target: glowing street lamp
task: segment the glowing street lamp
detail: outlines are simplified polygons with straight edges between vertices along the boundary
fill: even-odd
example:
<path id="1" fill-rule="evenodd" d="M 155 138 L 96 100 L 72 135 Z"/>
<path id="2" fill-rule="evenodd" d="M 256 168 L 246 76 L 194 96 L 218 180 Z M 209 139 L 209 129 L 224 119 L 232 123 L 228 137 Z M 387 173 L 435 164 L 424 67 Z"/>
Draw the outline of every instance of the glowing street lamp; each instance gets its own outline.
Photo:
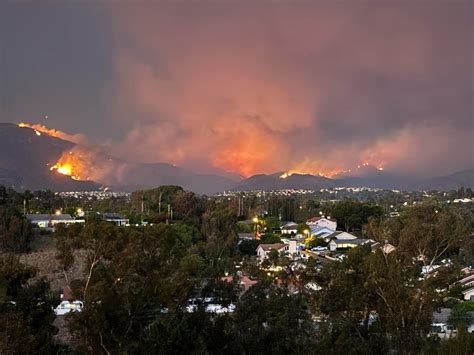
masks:
<path id="1" fill-rule="evenodd" d="M 310 231 L 309 229 L 305 229 L 303 232 L 305 236 L 305 239 L 308 239 L 310 236 Z"/>

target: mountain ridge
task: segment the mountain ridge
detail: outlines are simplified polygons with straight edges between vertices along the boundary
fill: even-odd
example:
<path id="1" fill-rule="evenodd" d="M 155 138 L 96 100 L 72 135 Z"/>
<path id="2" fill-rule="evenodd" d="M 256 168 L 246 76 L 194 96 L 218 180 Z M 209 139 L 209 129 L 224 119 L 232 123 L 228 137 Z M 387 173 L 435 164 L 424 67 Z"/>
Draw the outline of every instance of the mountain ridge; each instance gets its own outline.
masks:
<path id="1" fill-rule="evenodd" d="M 108 175 L 107 181 L 79 181 L 49 170 L 65 152 L 70 150 L 76 145 L 69 141 L 38 132 L 31 128 L 18 126 L 10 123 L 0 123 L 0 184 L 23 190 L 28 189 L 32 190 L 49 189 L 56 191 L 74 191 L 97 190 L 103 185 L 115 190 L 128 191 L 165 185 L 180 185 L 184 188 L 200 194 L 211 194 L 227 190 L 234 191 L 269 190 L 299 189 L 314 190 L 325 188 L 346 187 L 372 187 L 403 190 L 450 190 L 462 187 L 474 189 L 474 169 L 468 169 L 447 175 L 422 179 L 387 171 L 364 165 L 352 172 L 347 172 L 332 178 L 317 175 L 279 172 L 271 174 L 257 174 L 239 181 L 235 174 L 212 174 L 199 173 L 163 162 L 150 164 L 123 162 L 117 159 L 107 158 L 121 168 Z"/>

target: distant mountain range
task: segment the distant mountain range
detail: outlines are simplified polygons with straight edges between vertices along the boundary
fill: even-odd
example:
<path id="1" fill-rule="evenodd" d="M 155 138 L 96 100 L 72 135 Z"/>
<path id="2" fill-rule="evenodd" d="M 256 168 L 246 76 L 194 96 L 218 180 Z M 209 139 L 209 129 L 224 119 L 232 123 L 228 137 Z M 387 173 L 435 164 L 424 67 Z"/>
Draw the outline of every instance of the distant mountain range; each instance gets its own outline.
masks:
<path id="1" fill-rule="evenodd" d="M 201 174 L 165 163 L 148 164 L 117 162 L 120 166 L 120 174 L 109 176 L 108 181 L 78 181 L 66 176 L 50 171 L 50 167 L 56 163 L 63 153 L 74 147 L 74 143 L 44 134 L 38 134 L 34 129 L 22 128 L 10 123 L 0 123 L 0 184 L 23 190 L 50 189 L 54 191 L 79 191 L 96 190 L 105 185 L 120 191 L 133 191 L 139 189 L 171 184 L 202 194 L 210 194 L 227 190 L 239 191 L 295 189 L 315 189 L 339 187 L 373 187 L 404 190 L 446 190 L 457 189 L 463 186 L 474 188 L 474 168 L 446 176 L 421 179 L 379 170 L 370 166 L 364 166 L 353 172 L 339 175 L 333 178 L 307 174 L 286 174 L 282 172 L 267 175 L 263 174 L 256 175 L 243 179 L 227 173 Z"/>
<path id="2" fill-rule="evenodd" d="M 229 177 L 210 174 L 200 174 L 178 167 L 165 163 L 156 163 L 154 164 L 135 164 L 127 166 L 122 174 L 121 182 L 113 186 L 114 190 L 127 191 L 133 191 L 145 188 L 151 188 L 163 185 L 177 185 L 181 186 L 185 189 L 202 194 L 211 194 L 229 189 L 236 184 L 237 180 Z"/>
<path id="3" fill-rule="evenodd" d="M 352 173 L 346 173 L 335 177 L 331 179 L 326 177 L 303 174 L 292 174 L 288 176 L 282 173 L 267 175 L 257 175 L 247 178 L 231 189 L 235 191 L 264 190 L 295 189 L 318 189 L 336 187 L 366 187 L 390 189 L 405 190 L 448 190 L 457 189 L 461 187 L 469 188 L 474 188 L 474 169 L 472 169 L 446 176 L 423 179 L 403 175 L 385 171 L 381 171 L 373 167 L 365 166 Z"/>
<path id="4" fill-rule="evenodd" d="M 284 172 L 277 173 L 268 175 L 262 174 L 252 176 L 240 182 L 231 189 L 235 191 L 270 190 L 295 189 L 316 189 L 336 187 L 337 183 L 336 181 L 325 177 L 306 174 L 293 174 L 283 178 Z"/>

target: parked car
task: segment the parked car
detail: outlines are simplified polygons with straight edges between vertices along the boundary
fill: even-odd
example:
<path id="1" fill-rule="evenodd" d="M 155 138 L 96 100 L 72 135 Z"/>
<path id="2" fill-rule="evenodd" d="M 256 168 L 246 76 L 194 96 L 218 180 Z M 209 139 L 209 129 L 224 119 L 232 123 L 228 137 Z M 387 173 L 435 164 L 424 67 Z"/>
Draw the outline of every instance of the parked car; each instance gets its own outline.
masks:
<path id="1" fill-rule="evenodd" d="M 84 306 L 82 301 L 73 301 L 71 302 L 67 301 L 63 301 L 54 309 L 54 313 L 57 315 L 64 315 L 71 312 L 82 312 Z"/>

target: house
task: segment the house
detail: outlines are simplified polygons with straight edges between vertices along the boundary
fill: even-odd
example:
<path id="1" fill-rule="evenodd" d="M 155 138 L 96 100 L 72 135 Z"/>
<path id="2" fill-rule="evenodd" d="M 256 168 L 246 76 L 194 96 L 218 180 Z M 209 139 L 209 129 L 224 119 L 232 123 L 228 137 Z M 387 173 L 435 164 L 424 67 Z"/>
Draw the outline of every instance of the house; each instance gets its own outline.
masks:
<path id="1" fill-rule="evenodd" d="M 336 231 L 327 227 L 323 227 L 316 225 L 312 225 L 314 226 L 310 226 L 310 236 L 315 236 L 320 238 L 324 238 L 331 234 L 335 232 Z"/>
<path id="2" fill-rule="evenodd" d="M 450 308 L 442 308 L 435 310 L 432 314 L 431 334 L 435 334 L 442 339 L 451 337 L 456 331 L 449 323 L 449 318 L 452 312 Z"/>
<path id="3" fill-rule="evenodd" d="M 474 286 L 472 286 L 462 291 L 465 300 L 474 300 Z"/>
<path id="4" fill-rule="evenodd" d="M 342 239 L 340 240 L 336 239 L 332 239 L 329 243 L 329 250 L 334 251 L 338 250 L 339 249 L 345 249 L 352 248 L 363 245 L 371 243 L 375 242 L 374 241 L 369 239 L 361 239 L 358 238 L 354 239 Z"/>
<path id="5" fill-rule="evenodd" d="M 330 217 L 327 217 L 322 216 L 318 217 L 314 217 L 307 220 L 306 224 L 310 227 L 314 226 L 325 227 L 335 231 L 337 228 L 337 221 L 335 220 L 330 219 Z"/>
<path id="6" fill-rule="evenodd" d="M 78 223 L 85 223 L 85 219 L 74 219 L 71 215 L 67 214 L 26 214 L 27 220 L 37 228 L 45 228 L 54 229 L 54 226 L 61 223 L 67 225 Z"/>
<path id="7" fill-rule="evenodd" d="M 238 277 L 237 275 L 237 282 L 242 295 L 244 293 L 252 286 L 255 285 L 258 281 L 250 279 L 250 278 L 244 275 L 244 276 L 239 275 Z M 231 276 L 226 276 L 221 278 L 222 281 L 229 283 L 233 282 L 233 277 Z"/>
<path id="8" fill-rule="evenodd" d="M 238 236 L 239 240 L 252 240 L 256 239 L 255 233 L 238 233 Z"/>
<path id="9" fill-rule="evenodd" d="M 292 255 L 292 256 L 298 253 L 299 252 L 298 247 L 298 245 L 297 240 L 292 239 L 294 240 L 289 240 L 288 244 L 287 242 L 288 249 L 287 249 L 290 255 Z"/>
<path id="10" fill-rule="evenodd" d="M 287 235 L 294 234 L 292 235 L 297 234 L 298 226 L 297 224 L 293 222 L 290 222 L 281 227 L 281 234 L 285 234 Z"/>
<path id="11" fill-rule="evenodd" d="M 394 245 L 393 245 L 389 243 L 385 243 L 381 248 L 383 254 L 389 254 L 397 249 L 396 248 Z"/>
<path id="12" fill-rule="evenodd" d="M 466 291 L 467 291 L 471 288 L 474 287 L 474 273 L 470 272 L 465 272 L 462 278 L 449 286 L 451 288 L 459 285 L 460 286 Z"/>
<path id="13" fill-rule="evenodd" d="M 117 213 L 104 213 L 103 215 L 102 213 L 102 218 L 106 221 L 114 223 L 118 226 L 125 226 L 129 225 L 129 219 L 128 219 L 121 215 Z"/>
<path id="14" fill-rule="evenodd" d="M 474 286 L 474 274 L 471 274 L 466 276 L 457 282 L 460 284 L 464 287 L 469 287 Z"/>
<path id="15" fill-rule="evenodd" d="M 73 301 L 74 299 L 73 293 L 70 287 L 69 286 L 64 286 L 60 295 L 60 299 L 63 300 L 69 301 Z"/>
<path id="16" fill-rule="evenodd" d="M 396 250 L 396 247 L 391 244 L 387 242 L 386 241 L 383 245 L 379 242 L 374 242 L 371 246 L 372 251 L 374 252 L 377 250 L 381 250 L 383 254 L 387 255 Z"/>
<path id="17" fill-rule="evenodd" d="M 432 314 L 432 333 L 437 334 L 441 338 L 448 338 L 453 335 L 456 331 L 455 327 L 449 324 L 449 319 L 452 313 L 452 309 L 448 308 L 442 308 L 435 310 Z M 470 311 L 466 312 L 467 322 L 467 332 L 471 333 L 474 332 L 474 312 Z"/>
<path id="18" fill-rule="evenodd" d="M 324 237 L 323 239 L 327 242 L 328 242 L 334 239 L 339 240 L 352 240 L 357 239 L 357 237 L 347 232 L 339 231 L 338 231 Z"/>
<path id="19" fill-rule="evenodd" d="M 257 256 L 260 262 L 268 258 L 268 254 L 273 250 L 275 250 L 280 253 L 283 253 L 288 251 L 289 250 L 289 246 L 285 244 L 281 243 L 277 243 L 273 244 L 261 244 L 257 247 L 256 252 L 257 250 Z"/>

